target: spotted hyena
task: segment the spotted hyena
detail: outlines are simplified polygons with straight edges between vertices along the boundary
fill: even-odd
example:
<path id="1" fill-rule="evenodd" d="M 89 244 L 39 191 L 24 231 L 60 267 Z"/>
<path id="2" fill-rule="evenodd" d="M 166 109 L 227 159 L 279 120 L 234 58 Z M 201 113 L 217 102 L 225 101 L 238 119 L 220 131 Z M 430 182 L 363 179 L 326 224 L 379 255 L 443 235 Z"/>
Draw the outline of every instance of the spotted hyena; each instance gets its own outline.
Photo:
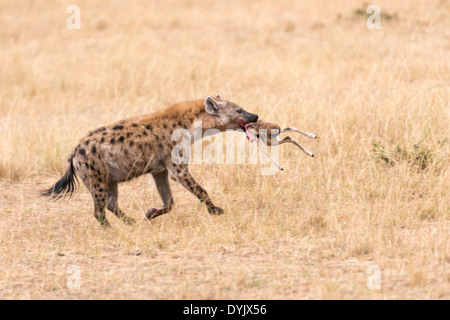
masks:
<path id="1" fill-rule="evenodd" d="M 147 218 L 151 219 L 169 212 L 172 208 L 174 203 L 168 179 L 169 175 L 205 203 L 210 214 L 223 214 L 223 209 L 214 205 L 207 193 L 194 179 L 185 163 L 175 164 L 171 158 L 171 151 L 177 142 L 171 140 L 172 132 L 177 129 L 186 129 L 193 133 L 194 127 L 194 121 L 201 121 L 203 133 L 209 129 L 215 128 L 221 131 L 228 129 L 237 129 L 248 123 L 256 122 L 258 118 L 257 114 L 250 113 L 232 102 L 224 101 L 218 94 L 215 98 L 207 97 L 207 99 L 175 104 L 164 110 L 153 114 L 121 121 L 117 123 L 94 130 L 84 137 L 73 151 L 68 160 L 67 170 L 62 178 L 51 188 L 42 192 L 43 196 L 49 196 L 55 199 L 72 195 L 76 190 L 78 183 L 77 174 L 91 193 L 94 201 L 94 214 L 98 221 L 106 227 L 110 226 L 105 214 L 105 207 L 126 223 L 133 224 L 133 220 L 125 215 L 118 205 L 118 184 L 148 173 L 152 175 L 163 202 L 163 208 L 153 208 L 146 213 Z"/>

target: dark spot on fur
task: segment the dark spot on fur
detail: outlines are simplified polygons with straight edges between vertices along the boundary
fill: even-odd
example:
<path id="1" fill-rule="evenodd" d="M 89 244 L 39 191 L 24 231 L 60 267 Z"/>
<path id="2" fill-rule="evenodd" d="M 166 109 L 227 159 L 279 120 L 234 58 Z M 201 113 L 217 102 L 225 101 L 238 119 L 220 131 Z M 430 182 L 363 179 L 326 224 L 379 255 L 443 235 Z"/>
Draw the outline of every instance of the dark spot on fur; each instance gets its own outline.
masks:
<path id="1" fill-rule="evenodd" d="M 172 125 L 172 128 L 175 128 L 176 126 L 176 124 L 174 122 Z"/>
<path id="2" fill-rule="evenodd" d="M 144 129 L 143 134 L 145 136 L 147 136 L 148 135 L 146 131 Z"/>
<path id="3" fill-rule="evenodd" d="M 85 156 L 86 156 L 86 152 L 85 149 L 81 148 L 79 148 L 78 151 L 80 155 Z"/>
<path id="4" fill-rule="evenodd" d="M 122 130 L 123 128 L 123 126 L 121 125 L 116 125 L 118 126 L 114 126 L 113 129 L 114 130 Z"/>
<path id="5" fill-rule="evenodd" d="M 113 137 L 110 141 L 111 144 L 113 144 L 117 141 L 115 141 L 115 137 Z"/>
<path id="6" fill-rule="evenodd" d="M 125 138 L 123 137 L 125 136 L 121 136 L 118 140 L 120 141 L 118 142 L 123 142 Z"/>
<path id="7" fill-rule="evenodd" d="M 102 143 L 104 143 L 105 139 L 106 138 L 102 137 L 101 142 Z"/>
<path id="8" fill-rule="evenodd" d="M 147 126 L 146 124 L 146 129 L 151 130 L 153 129 L 152 125 L 148 124 Z"/>
<path id="9" fill-rule="evenodd" d="M 91 151 L 92 154 L 96 154 L 97 150 L 95 145 L 93 145 Z"/>
<path id="10" fill-rule="evenodd" d="M 126 135 L 127 138 L 130 138 L 132 134 L 131 132 L 128 132 Z"/>
<path id="11" fill-rule="evenodd" d="M 88 143 L 91 141 L 87 140 L 84 142 L 84 146 L 85 144 L 86 146 L 90 144 Z"/>
<path id="12" fill-rule="evenodd" d="M 167 125 L 165 124 L 163 125 L 164 129 L 167 129 Z"/>
<path id="13" fill-rule="evenodd" d="M 182 126 L 182 124 L 180 120 L 178 123 L 179 126 Z"/>
<path id="14" fill-rule="evenodd" d="M 135 122 L 134 124 L 133 122 L 132 127 L 138 127 L 138 126 Z"/>
<path id="15" fill-rule="evenodd" d="M 134 144 L 134 141 L 131 140 L 129 143 L 129 144 L 131 148 Z"/>

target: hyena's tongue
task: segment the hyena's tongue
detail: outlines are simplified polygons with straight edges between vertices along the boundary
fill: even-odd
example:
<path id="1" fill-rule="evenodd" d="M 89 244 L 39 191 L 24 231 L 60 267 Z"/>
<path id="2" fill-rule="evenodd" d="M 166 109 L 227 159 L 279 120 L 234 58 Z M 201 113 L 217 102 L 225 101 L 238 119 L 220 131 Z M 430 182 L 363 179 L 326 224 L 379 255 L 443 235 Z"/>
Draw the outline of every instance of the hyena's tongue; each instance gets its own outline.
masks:
<path id="1" fill-rule="evenodd" d="M 255 139 L 255 138 L 252 133 L 248 130 L 248 128 L 247 127 L 251 124 L 245 124 L 244 126 L 244 130 L 246 134 L 246 136 L 250 143 L 253 143 Z"/>

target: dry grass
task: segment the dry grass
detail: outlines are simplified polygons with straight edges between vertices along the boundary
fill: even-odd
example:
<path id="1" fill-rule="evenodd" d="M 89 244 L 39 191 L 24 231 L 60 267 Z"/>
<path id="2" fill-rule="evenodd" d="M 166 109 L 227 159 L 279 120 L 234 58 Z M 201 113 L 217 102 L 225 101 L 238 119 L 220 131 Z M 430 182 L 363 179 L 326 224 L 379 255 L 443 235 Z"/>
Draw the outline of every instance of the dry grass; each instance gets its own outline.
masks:
<path id="1" fill-rule="evenodd" d="M 367 30 L 360 1 L 225 1 L 109 1 L 77 1 L 82 11 L 82 30 L 66 30 L 66 7 L 74 1 L 1 1 L 0 6 L 0 228 L 0 298 L 195 298 L 314 298 L 395 298 L 450 298 L 450 213 L 450 44 L 450 1 L 377 1 L 383 12 L 395 18 L 382 20 L 382 30 Z M 273 176 L 261 176 L 259 165 L 230 165 L 192 166 L 193 173 L 228 215 L 210 218 L 195 198 L 178 186 L 174 186 L 176 206 L 173 212 L 150 223 L 143 220 L 143 212 L 161 202 L 151 181 L 146 176 L 121 186 L 121 206 L 140 223 L 128 228 L 112 217 L 113 231 L 103 231 L 92 215 L 92 202 L 84 187 L 71 201 L 53 203 L 37 197 L 38 190 L 51 185 L 61 174 L 69 151 L 89 129 L 127 117 L 153 112 L 168 103 L 220 93 L 269 121 L 291 125 L 319 134 L 321 140 L 304 143 L 317 154 L 313 160 L 293 148 L 283 146 L 281 159 L 286 171 Z M 366 289 L 367 266 L 375 264 L 381 268 L 381 290 L 373 291 Z M 66 270 L 71 264 L 81 267 L 81 291 L 68 291 Z"/>

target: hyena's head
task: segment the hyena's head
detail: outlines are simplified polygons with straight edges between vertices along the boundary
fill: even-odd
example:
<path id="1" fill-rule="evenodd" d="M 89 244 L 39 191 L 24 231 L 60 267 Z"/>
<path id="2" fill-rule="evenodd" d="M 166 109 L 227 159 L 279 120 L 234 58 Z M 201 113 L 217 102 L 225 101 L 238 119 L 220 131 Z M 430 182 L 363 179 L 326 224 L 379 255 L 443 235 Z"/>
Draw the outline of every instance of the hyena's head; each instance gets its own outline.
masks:
<path id="1" fill-rule="evenodd" d="M 218 129 L 222 130 L 231 129 L 236 129 L 243 128 L 247 124 L 256 122 L 259 119 L 257 114 L 250 113 L 234 103 L 228 101 L 224 101 L 220 95 L 218 95 L 214 98 L 209 96 L 205 99 L 204 103 L 205 107 L 205 111 L 210 115 L 214 116 L 217 124 Z"/>

